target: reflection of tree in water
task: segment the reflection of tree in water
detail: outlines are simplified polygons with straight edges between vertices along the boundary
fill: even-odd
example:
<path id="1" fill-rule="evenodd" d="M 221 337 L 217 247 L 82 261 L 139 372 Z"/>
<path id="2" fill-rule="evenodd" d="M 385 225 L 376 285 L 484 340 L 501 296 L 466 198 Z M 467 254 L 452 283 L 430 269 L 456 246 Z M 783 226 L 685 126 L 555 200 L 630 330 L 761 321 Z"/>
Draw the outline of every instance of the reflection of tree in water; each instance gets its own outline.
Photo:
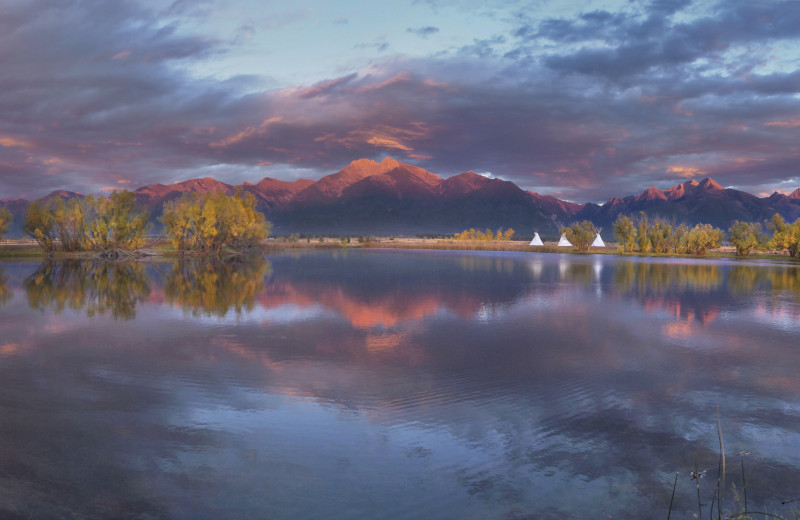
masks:
<path id="1" fill-rule="evenodd" d="M 0 307 L 9 300 L 10 300 L 13 295 L 13 291 L 11 289 L 8 285 L 8 280 L 2 268 L 0 266 Z"/>
<path id="2" fill-rule="evenodd" d="M 768 267 L 758 266 L 742 266 L 734 266 L 728 273 L 728 284 L 733 292 L 744 294 L 748 294 L 758 289 L 771 288 L 772 290 L 791 291 L 800 297 L 800 269 L 795 266 L 772 266 Z"/>
<path id="3" fill-rule="evenodd" d="M 463 270 L 467 272 L 473 272 L 484 271 L 502 273 L 513 273 L 517 263 L 510 259 L 474 256 L 464 256 L 458 258 L 458 263 Z"/>
<path id="4" fill-rule="evenodd" d="M 723 281 L 722 272 L 719 265 L 709 264 L 678 264 L 618 262 L 614 270 L 614 284 L 624 292 L 638 292 L 639 294 L 660 293 L 671 290 L 690 290 L 694 292 L 709 292 L 720 287 Z"/>
<path id="5" fill-rule="evenodd" d="M 613 271 L 614 288 L 621 294 L 638 302 L 648 313 L 654 310 L 664 311 L 673 315 L 678 322 L 690 323 L 696 321 L 705 324 L 715 320 L 720 313 L 720 300 L 724 286 L 724 271 L 720 265 L 709 263 L 680 263 L 618 262 Z M 680 332 L 686 335 L 688 329 L 672 330 L 672 334 Z"/>
<path id="6" fill-rule="evenodd" d="M 167 275 L 164 286 L 166 301 L 191 309 L 195 314 L 204 313 L 211 315 L 224 316 L 231 307 L 239 314 L 243 309 L 251 310 L 256 302 L 256 297 L 264 288 L 264 277 L 272 271 L 269 261 L 259 257 L 248 258 L 236 257 L 231 259 L 205 258 L 183 258 L 175 262 L 171 273 Z"/>
<path id="7" fill-rule="evenodd" d="M 130 319 L 135 317 L 137 304 L 143 302 L 148 296 L 150 291 L 148 281 L 142 265 L 137 263 L 96 262 L 76 260 L 45 261 L 35 273 L 26 278 L 24 282 L 29 304 L 32 308 L 42 310 L 49 307 L 58 313 L 67 308 L 78 310 L 85 308 L 88 316 L 110 312 L 114 318 Z"/>
<path id="8" fill-rule="evenodd" d="M 567 265 L 563 271 L 563 280 L 572 284 L 579 285 L 583 287 L 590 286 L 595 282 L 595 273 L 593 265 L 587 264 L 577 263 Z"/>
<path id="9" fill-rule="evenodd" d="M 796 267 L 788 267 L 786 268 L 778 268 L 769 271 L 769 277 L 773 290 L 783 290 L 792 291 L 796 297 L 800 297 L 800 268 Z"/>

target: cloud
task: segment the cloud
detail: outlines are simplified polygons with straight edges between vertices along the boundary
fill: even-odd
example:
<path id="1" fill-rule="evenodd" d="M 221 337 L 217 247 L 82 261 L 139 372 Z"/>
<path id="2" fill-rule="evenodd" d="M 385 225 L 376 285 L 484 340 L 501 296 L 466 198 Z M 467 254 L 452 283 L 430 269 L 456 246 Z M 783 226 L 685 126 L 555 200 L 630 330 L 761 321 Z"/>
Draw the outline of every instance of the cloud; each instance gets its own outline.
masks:
<path id="1" fill-rule="evenodd" d="M 441 30 L 437 27 L 431 26 L 423 26 L 425 27 L 411 28 L 406 29 L 407 33 L 415 34 L 423 38 L 426 38 L 435 34 Z"/>
<path id="2" fill-rule="evenodd" d="M 723 54 L 737 46 L 762 44 L 787 38 L 794 39 L 800 37 L 800 2 L 790 1 L 780 2 L 750 2 L 744 1 L 724 2 L 717 5 L 711 14 L 684 22 L 675 21 L 669 18 L 688 3 L 684 2 L 657 2 L 651 5 L 647 16 L 639 17 L 604 11 L 596 11 L 580 15 L 577 20 L 559 19 L 547 19 L 535 33 L 521 29 L 520 35 L 547 38 L 557 43 L 583 44 L 578 50 L 551 53 L 544 61 L 547 66 L 555 70 L 600 76 L 613 80 L 695 62 L 700 59 L 724 60 Z"/>
<path id="3" fill-rule="evenodd" d="M 256 181 L 265 175 L 265 164 L 274 172 L 294 171 L 317 177 L 334 172 L 356 158 L 382 159 L 387 153 L 445 176 L 468 170 L 489 171 L 522 187 L 582 202 L 633 193 L 652 185 L 665 187 L 702 172 L 725 184 L 761 191 L 799 177 L 800 147 L 797 143 L 800 79 L 792 50 L 800 37 L 800 2 L 724 2 L 704 10 L 683 0 L 653 2 L 639 11 L 594 11 L 567 17 L 538 19 L 522 15 L 503 33 L 416 57 L 385 53 L 358 69 L 342 64 L 342 74 L 286 88 L 255 91 L 253 77 L 219 81 L 186 72 L 208 60 L 223 60 L 236 49 L 231 44 L 200 35 L 135 2 L 80 1 L 68 3 L 34 0 L 10 5 L 0 24 L 0 59 L 4 60 L 0 102 L 0 197 L 39 196 L 58 188 L 89 192 L 127 180 L 131 188 L 154 182 L 168 183 L 213 172 L 227 182 Z M 409 34 L 432 35 L 437 27 L 421 24 L 409 27 Z M 241 37 L 255 36 L 255 26 L 236 25 Z M 369 45 L 386 52 L 387 41 L 377 38 Z"/>

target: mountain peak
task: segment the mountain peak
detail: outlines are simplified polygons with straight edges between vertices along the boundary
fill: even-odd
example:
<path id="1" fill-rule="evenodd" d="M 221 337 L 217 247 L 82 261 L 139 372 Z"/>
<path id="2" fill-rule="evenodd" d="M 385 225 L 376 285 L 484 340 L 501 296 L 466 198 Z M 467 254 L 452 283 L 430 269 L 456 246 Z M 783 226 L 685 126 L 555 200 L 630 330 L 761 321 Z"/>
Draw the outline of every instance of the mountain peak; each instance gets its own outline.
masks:
<path id="1" fill-rule="evenodd" d="M 447 196 L 461 196 L 479 189 L 488 183 L 489 179 L 470 170 L 448 178 L 442 182 L 442 193 Z"/>
<path id="2" fill-rule="evenodd" d="M 388 157 L 378 163 L 370 159 L 360 159 L 353 161 L 338 172 L 321 178 L 315 183 L 309 186 L 298 194 L 298 200 L 305 203 L 339 197 L 347 187 L 367 177 L 384 174 L 401 167 L 416 168 L 399 162 Z"/>
<path id="3" fill-rule="evenodd" d="M 788 197 L 791 199 L 796 200 L 800 199 L 800 188 L 796 188 Z"/>
<path id="4" fill-rule="evenodd" d="M 367 158 L 358 159 L 353 161 L 339 172 L 343 176 L 355 176 L 359 178 L 386 173 L 400 166 L 401 163 L 387 156 L 379 163 Z"/>
<path id="5" fill-rule="evenodd" d="M 711 178 L 707 177 L 698 183 L 698 188 L 705 190 L 720 190 L 724 189 L 723 187 Z"/>
<path id="6" fill-rule="evenodd" d="M 50 200 L 56 198 L 66 199 L 65 200 L 77 197 L 84 197 L 81 193 L 69 191 L 67 190 L 59 189 L 51 192 L 49 194 L 42 198 L 42 200 Z"/>
<path id="7" fill-rule="evenodd" d="M 663 191 L 658 189 L 654 187 L 651 187 L 641 193 L 635 200 L 640 201 L 666 200 L 667 197 Z"/>

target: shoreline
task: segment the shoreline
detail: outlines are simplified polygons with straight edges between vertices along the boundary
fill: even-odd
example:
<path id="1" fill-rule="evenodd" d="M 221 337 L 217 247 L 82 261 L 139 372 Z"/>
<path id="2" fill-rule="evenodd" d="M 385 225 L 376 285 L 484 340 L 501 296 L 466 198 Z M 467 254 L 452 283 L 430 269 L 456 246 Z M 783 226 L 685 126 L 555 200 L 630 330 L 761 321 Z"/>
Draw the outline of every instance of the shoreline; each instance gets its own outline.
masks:
<path id="1" fill-rule="evenodd" d="M 399 249 L 483 251 L 545 253 L 586 255 L 593 254 L 613 255 L 629 257 L 684 258 L 704 259 L 729 258 L 744 259 L 749 258 L 794 260 L 787 252 L 765 251 L 755 251 L 744 257 L 736 256 L 733 246 L 725 246 L 709 251 L 708 255 L 698 256 L 681 254 L 623 253 L 618 252 L 616 243 L 607 243 L 605 247 L 592 247 L 586 252 L 577 251 L 574 247 L 559 247 L 556 242 L 546 242 L 541 246 L 532 246 L 525 240 L 494 241 L 490 242 L 466 241 L 449 238 L 374 237 L 347 241 L 338 238 L 325 237 L 314 239 L 301 239 L 289 237 L 272 237 L 262 241 L 259 251 L 298 249 Z M 0 258 L 43 258 L 48 256 L 36 243 L 28 239 L 4 239 L 0 244 Z M 181 253 L 173 249 L 166 240 L 158 240 L 148 248 L 142 248 L 146 253 L 142 255 L 131 255 L 130 260 L 139 260 L 150 257 L 210 256 L 202 253 L 191 252 Z M 97 259 L 97 253 L 82 251 L 80 252 L 56 252 L 50 256 L 54 259 Z"/>

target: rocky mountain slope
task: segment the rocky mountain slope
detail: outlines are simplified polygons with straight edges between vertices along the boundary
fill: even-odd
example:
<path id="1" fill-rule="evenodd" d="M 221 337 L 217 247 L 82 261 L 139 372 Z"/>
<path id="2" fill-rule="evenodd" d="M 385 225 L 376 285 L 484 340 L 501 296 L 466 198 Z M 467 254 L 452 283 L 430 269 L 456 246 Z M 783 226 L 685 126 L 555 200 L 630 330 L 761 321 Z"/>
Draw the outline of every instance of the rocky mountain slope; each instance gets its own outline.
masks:
<path id="1" fill-rule="evenodd" d="M 589 219 L 609 233 L 618 214 L 635 215 L 644 212 L 651 217 L 659 216 L 693 225 L 700 222 L 727 229 L 733 220 L 760 221 L 770 218 L 776 211 L 792 222 L 800 216 L 800 188 L 789 195 L 775 193 L 769 197 L 760 198 L 745 192 L 724 188 L 711 179 L 685 182 L 664 190 L 652 187 L 637 195 L 611 199 L 602 205 L 573 203 L 523 190 L 512 182 L 487 178 L 470 171 L 445 179 L 423 169 L 388 158 L 379 163 L 361 158 L 339 171 L 315 181 L 302 179 L 292 182 L 266 178 L 254 184 L 246 182 L 238 187 L 223 183 L 211 178 L 194 179 L 169 185 L 153 184 L 135 190 L 137 204 L 151 212 L 155 224 L 165 202 L 173 200 L 188 192 L 224 191 L 229 194 L 240 188 L 255 195 L 258 207 L 274 225 L 274 233 L 359 234 L 393 234 L 452 233 L 471 228 L 514 228 L 518 235 L 532 235 L 533 230 L 550 237 L 557 235 L 559 228 L 578 220 Z M 16 216 L 11 234 L 19 236 L 27 200 L 0 200 Z M 67 198 L 82 195 L 70 192 L 55 192 L 47 196 Z"/>

